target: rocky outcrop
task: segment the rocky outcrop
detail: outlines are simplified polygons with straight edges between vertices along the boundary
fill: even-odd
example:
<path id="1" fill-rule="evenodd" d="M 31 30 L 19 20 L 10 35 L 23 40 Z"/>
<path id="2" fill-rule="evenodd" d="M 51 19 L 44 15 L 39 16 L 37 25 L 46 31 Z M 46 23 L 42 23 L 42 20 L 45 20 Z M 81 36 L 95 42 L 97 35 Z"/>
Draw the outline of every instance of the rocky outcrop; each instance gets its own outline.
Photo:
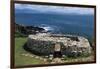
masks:
<path id="1" fill-rule="evenodd" d="M 91 52 L 91 48 L 89 43 L 87 39 L 83 37 L 78 36 L 66 35 L 67 36 L 63 35 L 59 36 L 57 35 L 59 34 L 55 35 L 47 33 L 39 33 L 35 35 L 29 35 L 27 43 L 27 47 L 32 51 L 34 52 L 34 51 L 41 54 L 42 55 L 47 55 L 52 54 L 56 51 L 54 50 L 58 50 L 61 51 L 62 55 L 70 56 L 74 56 L 72 55 L 77 56 L 78 56 L 84 53 L 84 54 L 88 54 L 86 53 L 90 54 Z M 59 44 L 58 49 L 54 49 L 58 47 L 54 47 L 57 46 L 58 43 L 58 46 Z"/>
<path id="2" fill-rule="evenodd" d="M 41 32 L 46 32 L 45 29 L 42 28 L 37 26 L 28 26 L 17 24 L 15 22 L 15 31 L 20 33 L 24 35 L 35 34 Z"/>

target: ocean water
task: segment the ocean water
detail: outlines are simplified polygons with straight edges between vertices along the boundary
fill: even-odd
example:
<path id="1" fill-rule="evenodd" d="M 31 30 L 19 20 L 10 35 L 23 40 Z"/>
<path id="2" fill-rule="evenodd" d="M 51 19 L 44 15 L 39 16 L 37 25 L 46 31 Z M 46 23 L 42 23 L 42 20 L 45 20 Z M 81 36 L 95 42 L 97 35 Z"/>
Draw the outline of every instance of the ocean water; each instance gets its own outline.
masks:
<path id="1" fill-rule="evenodd" d="M 68 34 L 78 35 L 87 37 L 91 37 L 91 38 L 95 35 L 93 34 L 94 32 L 94 16 L 92 15 L 84 15 L 68 14 L 57 14 L 41 13 L 15 13 L 15 21 L 17 24 L 30 25 L 36 26 L 43 27 L 45 30 L 50 31 L 53 33 Z"/>

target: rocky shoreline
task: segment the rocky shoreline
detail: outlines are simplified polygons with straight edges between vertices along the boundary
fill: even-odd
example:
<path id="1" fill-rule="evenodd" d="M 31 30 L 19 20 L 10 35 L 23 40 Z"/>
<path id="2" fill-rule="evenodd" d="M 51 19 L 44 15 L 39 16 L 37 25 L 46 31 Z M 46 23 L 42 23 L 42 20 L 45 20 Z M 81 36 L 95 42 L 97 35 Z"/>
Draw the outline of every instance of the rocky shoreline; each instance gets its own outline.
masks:
<path id="1" fill-rule="evenodd" d="M 16 24 L 15 22 L 15 32 L 18 32 L 24 35 L 28 35 L 27 36 L 31 34 L 35 34 L 40 33 L 47 32 L 45 29 L 37 26 L 27 26 L 19 24 Z"/>

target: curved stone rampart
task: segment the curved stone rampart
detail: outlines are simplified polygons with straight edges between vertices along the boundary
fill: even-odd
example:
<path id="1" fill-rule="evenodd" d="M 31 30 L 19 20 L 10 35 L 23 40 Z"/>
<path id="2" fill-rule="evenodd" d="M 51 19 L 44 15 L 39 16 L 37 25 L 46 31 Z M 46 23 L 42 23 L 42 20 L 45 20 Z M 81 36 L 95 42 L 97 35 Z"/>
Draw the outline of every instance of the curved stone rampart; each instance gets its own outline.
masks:
<path id="1" fill-rule="evenodd" d="M 70 35 L 66 36 L 68 35 L 64 36 L 66 35 L 62 36 L 64 35 L 59 36 L 58 34 L 56 35 L 45 33 L 38 33 L 40 34 L 33 35 L 29 35 L 27 43 L 27 47 L 32 51 L 34 51 L 38 53 L 47 55 L 52 54 L 54 53 L 55 49 L 55 44 L 59 44 L 61 46 L 60 49 L 60 50 L 63 55 L 78 54 L 87 53 L 91 53 L 91 48 L 89 43 L 87 39 L 83 37 L 77 36 L 72 36 Z M 77 37 L 77 40 L 74 40 L 76 39 Z M 72 39 L 73 37 L 74 39 Z"/>

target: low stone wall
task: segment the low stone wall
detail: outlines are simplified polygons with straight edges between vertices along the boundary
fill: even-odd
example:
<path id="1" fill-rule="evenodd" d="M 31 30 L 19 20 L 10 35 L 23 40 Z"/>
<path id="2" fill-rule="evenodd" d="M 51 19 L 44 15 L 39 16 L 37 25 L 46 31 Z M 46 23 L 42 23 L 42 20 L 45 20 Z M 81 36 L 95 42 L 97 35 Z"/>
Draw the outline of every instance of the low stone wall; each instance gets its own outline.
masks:
<path id="1" fill-rule="evenodd" d="M 61 48 L 61 51 L 62 55 L 68 55 L 72 56 L 73 55 L 77 56 L 82 54 L 83 53 L 91 53 L 91 48 L 87 39 L 79 37 L 79 41 L 73 41 L 69 40 L 71 41 L 67 40 L 65 41 L 70 43 L 68 43 L 64 44 L 62 40 L 61 42 L 59 41 L 60 42 L 52 41 L 50 39 L 50 42 L 48 38 L 47 40 L 49 41 L 43 40 L 42 39 L 42 38 L 38 39 L 34 38 L 39 36 L 33 35 L 30 37 L 31 36 L 28 37 L 27 46 L 30 50 L 34 52 L 34 51 L 42 55 L 42 54 L 45 55 L 49 55 L 54 53 L 55 49 L 53 48 L 55 48 L 55 44 L 57 43 L 60 44 Z M 45 36 L 44 39 L 46 38 Z M 49 37 L 48 35 L 47 37 Z"/>
<path id="2" fill-rule="evenodd" d="M 54 43 L 49 41 L 42 41 L 36 40 L 29 38 L 28 37 L 27 47 L 32 50 L 38 53 L 45 55 L 53 53 L 54 49 Z"/>

